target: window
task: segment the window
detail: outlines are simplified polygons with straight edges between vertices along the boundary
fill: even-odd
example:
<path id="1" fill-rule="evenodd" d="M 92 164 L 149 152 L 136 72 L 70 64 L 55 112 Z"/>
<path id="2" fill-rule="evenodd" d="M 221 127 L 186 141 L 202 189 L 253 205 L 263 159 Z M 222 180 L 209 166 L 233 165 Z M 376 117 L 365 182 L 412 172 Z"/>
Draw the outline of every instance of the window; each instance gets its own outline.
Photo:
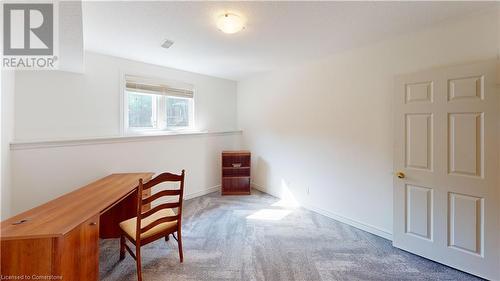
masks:
<path id="1" fill-rule="evenodd" d="M 153 113 L 155 106 L 156 97 L 153 95 L 144 94 L 132 92 L 128 92 L 128 113 L 129 127 L 134 128 L 154 128 L 153 122 L 154 118 Z"/>
<path id="2" fill-rule="evenodd" d="M 186 85 L 178 85 L 155 83 L 151 81 L 134 77 L 126 76 L 124 99 L 125 100 L 124 109 L 124 124 L 126 132 L 139 132 L 167 130 L 185 130 L 194 128 L 194 118 L 193 93 L 192 86 Z"/>
<path id="3" fill-rule="evenodd" d="M 167 97 L 166 112 L 167 124 L 171 127 L 189 127 L 189 116 L 190 100 L 181 98 L 169 97 L 168 99 Z"/>

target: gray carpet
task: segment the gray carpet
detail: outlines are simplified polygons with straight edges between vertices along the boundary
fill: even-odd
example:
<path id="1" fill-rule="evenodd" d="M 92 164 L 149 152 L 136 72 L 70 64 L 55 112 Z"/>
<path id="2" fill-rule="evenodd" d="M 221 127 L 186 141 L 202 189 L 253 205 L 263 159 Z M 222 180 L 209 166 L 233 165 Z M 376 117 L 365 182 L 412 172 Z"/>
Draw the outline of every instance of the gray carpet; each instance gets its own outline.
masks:
<path id="1" fill-rule="evenodd" d="M 221 197 L 218 192 L 185 201 L 183 226 L 184 263 L 180 265 L 176 241 L 172 239 L 168 242 L 160 240 L 143 247 L 143 280 L 319 280 L 481 280 L 473 276 L 394 248 L 389 241 L 307 210 L 301 208 L 289 209 L 273 206 L 279 199 L 254 190 L 252 196 Z M 101 280 L 137 280 L 135 262 L 127 253 L 125 260 L 119 261 L 119 239 L 101 240 L 100 261 L 100 272 Z"/>

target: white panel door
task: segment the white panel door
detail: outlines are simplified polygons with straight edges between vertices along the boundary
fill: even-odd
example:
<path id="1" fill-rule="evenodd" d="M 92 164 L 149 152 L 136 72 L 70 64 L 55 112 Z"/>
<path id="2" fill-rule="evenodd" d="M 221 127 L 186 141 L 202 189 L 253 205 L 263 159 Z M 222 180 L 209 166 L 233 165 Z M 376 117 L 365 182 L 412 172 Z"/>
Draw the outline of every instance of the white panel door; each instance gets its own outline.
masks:
<path id="1" fill-rule="evenodd" d="M 500 224 L 499 159 L 499 92 L 496 83 L 496 61 L 437 69 L 397 77 L 394 102 L 395 114 L 395 136 L 394 223 L 393 246 L 479 276 L 493 280 L 500 280 Z"/>

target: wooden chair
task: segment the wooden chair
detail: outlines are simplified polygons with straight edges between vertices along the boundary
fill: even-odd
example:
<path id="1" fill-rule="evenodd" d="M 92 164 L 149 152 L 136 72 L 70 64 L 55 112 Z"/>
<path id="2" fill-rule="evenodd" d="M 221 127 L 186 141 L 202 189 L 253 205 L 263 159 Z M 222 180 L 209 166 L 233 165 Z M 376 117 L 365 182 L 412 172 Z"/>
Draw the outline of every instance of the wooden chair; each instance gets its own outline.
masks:
<path id="1" fill-rule="evenodd" d="M 137 209 L 137 217 L 124 221 L 119 224 L 122 231 L 120 239 L 120 260 L 124 259 L 126 249 L 136 261 L 138 280 L 142 281 L 141 266 L 141 246 L 145 245 L 164 237 L 167 242 L 170 234 L 177 240 L 180 259 L 181 264 L 183 261 L 182 240 L 181 231 L 182 209 L 185 170 L 182 170 L 181 176 L 169 173 L 163 173 L 144 184 L 141 178 L 139 179 Z M 143 191 L 164 182 L 180 182 L 180 189 L 172 190 L 162 190 L 146 198 L 142 198 Z M 144 212 L 143 206 L 149 206 L 153 201 L 168 196 L 178 196 L 177 202 L 162 203 Z M 125 238 L 132 242 L 135 246 L 135 255 L 127 244 Z M 177 208 L 177 215 L 171 208 Z M 173 234 L 177 231 L 177 237 Z"/>

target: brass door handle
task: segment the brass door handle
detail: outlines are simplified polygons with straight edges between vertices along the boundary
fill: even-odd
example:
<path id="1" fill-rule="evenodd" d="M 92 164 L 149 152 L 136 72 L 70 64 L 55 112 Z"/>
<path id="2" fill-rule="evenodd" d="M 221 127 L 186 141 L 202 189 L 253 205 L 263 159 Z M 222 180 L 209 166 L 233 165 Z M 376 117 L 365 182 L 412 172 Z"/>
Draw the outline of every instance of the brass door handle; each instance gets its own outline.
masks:
<path id="1" fill-rule="evenodd" d="M 88 224 L 91 226 L 94 226 L 98 224 L 96 222 L 92 222 Z"/>
<path id="2" fill-rule="evenodd" d="M 402 172 L 397 172 L 396 175 L 399 179 L 404 179 L 406 177 L 404 173 Z"/>

